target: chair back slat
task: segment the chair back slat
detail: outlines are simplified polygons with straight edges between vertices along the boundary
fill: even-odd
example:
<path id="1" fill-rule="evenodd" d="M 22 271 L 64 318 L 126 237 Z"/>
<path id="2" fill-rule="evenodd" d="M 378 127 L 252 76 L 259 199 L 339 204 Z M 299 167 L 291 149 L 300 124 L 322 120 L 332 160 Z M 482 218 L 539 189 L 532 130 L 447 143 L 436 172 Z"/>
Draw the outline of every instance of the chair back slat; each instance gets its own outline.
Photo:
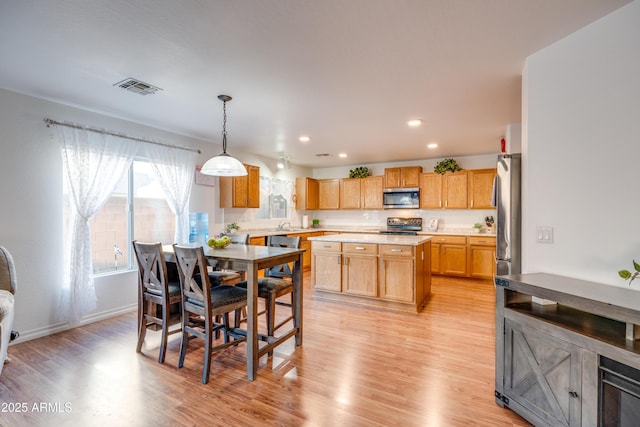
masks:
<path id="1" fill-rule="evenodd" d="M 143 243 L 135 241 L 132 242 L 139 270 L 139 281 L 143 292 L 150 290 L 165 295 L 168 293 L 168 288 L 167 269 L 165 261 L 162 254 L 162 247 L 161 243 Z"/>
<path id="2" fill-rule="evenodd" d="M 267 246 L 300 249 L 301 237 L 299 236 L 294 237 L 280 236 L 267 236 Z M 285 278 L 283 277 L 291 278 L 293 274 L 291 267 L 287 264 L 281 264 L 265 270 L 265 276 L 270 277 Z"/>
<path id="3" fill-rule="evenodd" d="M 203 303 L 211 300 L 211 286 L 208 274 L 207 263 L 202 247 L 187 247 L 174 244 L 173 247 L 184 298 L 200 304 L 204 307 L 204 310 L 210 312 L 211 308 L 211 303 Z M 201 277 L 199 283 L 195 278 L 197 274 Z"/>

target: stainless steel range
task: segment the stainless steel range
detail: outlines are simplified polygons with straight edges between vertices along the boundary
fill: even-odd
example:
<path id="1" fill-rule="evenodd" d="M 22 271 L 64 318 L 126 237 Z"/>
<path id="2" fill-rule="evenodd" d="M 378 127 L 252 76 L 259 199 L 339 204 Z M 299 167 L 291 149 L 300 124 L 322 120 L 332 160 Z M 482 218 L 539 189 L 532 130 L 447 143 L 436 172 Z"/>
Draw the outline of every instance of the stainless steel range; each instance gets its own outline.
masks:
<path id="1" fill-rule="evenodd" d="M 380 234 L 403 235 L 417 235 L 417 232 L 422 230 L 422 218 L 411 218 L 391 217 L 387 217 L 387 229 L 379 232 Z"/>

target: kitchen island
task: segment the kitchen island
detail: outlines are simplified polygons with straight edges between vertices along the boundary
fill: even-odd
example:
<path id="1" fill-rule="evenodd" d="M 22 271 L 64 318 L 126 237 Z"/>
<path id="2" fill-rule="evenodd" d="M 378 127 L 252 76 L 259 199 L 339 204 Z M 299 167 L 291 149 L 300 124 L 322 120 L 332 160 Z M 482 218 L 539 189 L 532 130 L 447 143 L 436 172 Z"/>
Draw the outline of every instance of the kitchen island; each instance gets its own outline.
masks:
<path id="1" fill-rule="evenodd" d="M 422 235 L 412 236 L 349 233 L 310 237 L 312 262 L 311 267 L 314 296 L 323 299 L 415 312 L 419 312 L 430 297 L 431 289 L 431 237 Z"/>

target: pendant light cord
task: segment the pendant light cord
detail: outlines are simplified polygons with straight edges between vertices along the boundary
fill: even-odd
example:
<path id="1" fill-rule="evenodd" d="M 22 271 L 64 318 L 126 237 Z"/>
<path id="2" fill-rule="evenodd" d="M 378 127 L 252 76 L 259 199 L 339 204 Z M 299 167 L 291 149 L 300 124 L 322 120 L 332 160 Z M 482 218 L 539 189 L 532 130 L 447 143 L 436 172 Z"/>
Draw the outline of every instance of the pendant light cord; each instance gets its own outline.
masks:
<path id="1" fill-rule="evenodd" d="M 223 129 L 222 133 L 223 137 L 222 143 L 223 149 L 223 153 L 227 154 L 226 153 L 227 143 L 226 120 L 227 122 L 226 104 L 226 100 L 224 100 L 223 103 Z"/>

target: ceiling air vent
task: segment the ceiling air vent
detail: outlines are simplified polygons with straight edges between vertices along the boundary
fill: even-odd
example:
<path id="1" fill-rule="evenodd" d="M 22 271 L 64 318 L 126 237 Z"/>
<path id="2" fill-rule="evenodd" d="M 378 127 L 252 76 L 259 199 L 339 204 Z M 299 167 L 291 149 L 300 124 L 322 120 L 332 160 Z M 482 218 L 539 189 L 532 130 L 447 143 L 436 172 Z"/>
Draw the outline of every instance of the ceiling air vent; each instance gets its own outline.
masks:
<path id="1" fill-rule="evenodd" d="M 113 85 L 129 91 L 145 96 L 149 94 L 152 94 L 159 90 L 163 90 L 161 88 L 145 83 L 133 78 L 128 78 Z"/>
<path id="2" fill-rule="evenodd" d="M 318 157 L 329 157 L 332 155 L 329 153 L 316 153 L 315 156 Z"/>

